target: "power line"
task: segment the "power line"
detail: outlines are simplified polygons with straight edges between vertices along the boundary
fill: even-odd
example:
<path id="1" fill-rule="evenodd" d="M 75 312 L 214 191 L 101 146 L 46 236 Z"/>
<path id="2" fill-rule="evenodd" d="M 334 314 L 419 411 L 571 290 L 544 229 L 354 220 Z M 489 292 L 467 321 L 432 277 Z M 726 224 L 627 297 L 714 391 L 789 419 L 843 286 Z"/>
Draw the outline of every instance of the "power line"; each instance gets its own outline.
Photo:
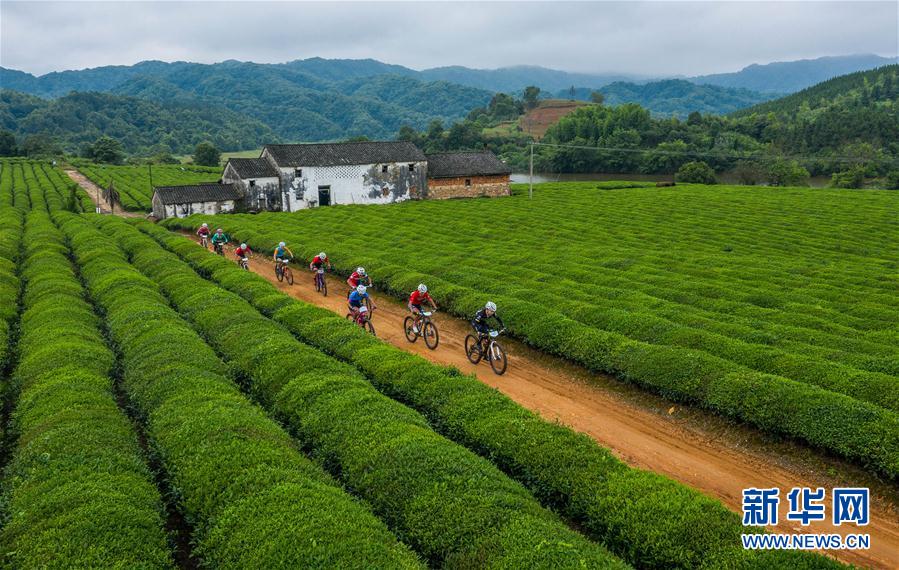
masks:
<path id="1" fill-rule="evenodd" d="M 611 147 L 578 145 L 536 142 L 530 142 L 530 147 L 537 146 L 607 151 L 638 154 L 647 153 L 669 156 L 709 157 L 723 159 L 756 160 L 788 159 L 806 162 L 819 161 L 828 161 L 853 163 L 870 162 L 876 162 L 888 164 L 899 164 L 899 159 L 892 158 L 877 158 L 867 159 L 858 157 L 838 156 L 817 156 L 785 155 L 775 155 L 771 156 L 765 155 L 716 153 L 705 151 L 678 151 L 654 149 L 642 149 Z"/>

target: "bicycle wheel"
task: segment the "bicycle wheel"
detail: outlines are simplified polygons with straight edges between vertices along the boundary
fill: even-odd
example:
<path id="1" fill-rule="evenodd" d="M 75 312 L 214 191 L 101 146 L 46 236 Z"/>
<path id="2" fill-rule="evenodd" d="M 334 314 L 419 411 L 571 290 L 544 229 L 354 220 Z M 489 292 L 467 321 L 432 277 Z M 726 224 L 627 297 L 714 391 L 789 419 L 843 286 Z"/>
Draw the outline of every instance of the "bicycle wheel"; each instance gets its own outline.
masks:
<path id="1" fill-rule="evenodd" d="M 283 272 L 282 273 L 286 279 L 289 285 L 293 285 L 294 281 L 294 278 L 292 274 L 292 270 L 289 268 L 284 268 Z"/>
<path id="2" fill-rule="evenodd" d="M 418 334 L 414 332 L 413 328 L 414 324 L 414 318 L 410 316 L 407 316 L 404 321 L 404 332 L 407 339 L 410 343 L 416 342 L 418 338 Z"/>
<path id="3" fill-rule="evenodd" d="M 277 278 L 279 282 L 283 282 L 284 276 L 283 271 L 280 266 L 281 265 L 276 263 L 275 269 L 275 273 Z"/>
<path id="4" fill-rule="evenodd" d="M 324 275 L 321 275 L 321 291 L 324 296 L 327 297 L 328 292 L 326 278 L 325 280 Z"/>
<path id="5" fill-rule="evenodd" d="M 439 334 L 436 325 L 429 320 L 423 324 L 422 331 L 425 343 L 429 349 L 433 350 L 436 349 L 439 343 Z"/>
<path id="6" fill-rule="evenodd" d="M 493 370 L 497 375 L 501 375 L 505 373 L 508 363 L 504 350 L 499 343 L 493 341 L 488 349 L 488 359 Z"/>
<path id="7" fill-rule="evenodd" d="M 314 279 L 314 284 L 316 292 L 320 292 L 321 291 L 321 287 L 320 274 L 316 273 Z"/>
<path id="8" fill-rule="evenodd" d="M 481 360 L 482 356 L 480 342 L 475 336 L 470 334 L 466 336 L 464 343 L 467 357 L 472 364 L 476 364 Z"/>
<path id="9" fill-rule="evenodd" d="M 367 330 L 374 336 L 376 336 L 375 329 L 371 321 L 367 319 L 366 319 L 363 324 L 363 328 Z"/>

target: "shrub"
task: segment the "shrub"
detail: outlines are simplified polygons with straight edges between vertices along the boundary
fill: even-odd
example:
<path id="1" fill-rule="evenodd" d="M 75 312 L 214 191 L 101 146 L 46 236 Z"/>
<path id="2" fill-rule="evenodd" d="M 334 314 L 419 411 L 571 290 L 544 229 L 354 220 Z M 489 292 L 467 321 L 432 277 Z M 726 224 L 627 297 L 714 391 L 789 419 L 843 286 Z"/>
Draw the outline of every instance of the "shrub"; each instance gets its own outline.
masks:
<path id="1" fill-rule="evenodd" d="M 688 183 L 705 184 L 709 185 L 718 183 L 714 171 L 707 163 L 700 161 L 693 161 L 684 164 L 679 168 L 676 174 L 676 178 L 677 182 Z"/>

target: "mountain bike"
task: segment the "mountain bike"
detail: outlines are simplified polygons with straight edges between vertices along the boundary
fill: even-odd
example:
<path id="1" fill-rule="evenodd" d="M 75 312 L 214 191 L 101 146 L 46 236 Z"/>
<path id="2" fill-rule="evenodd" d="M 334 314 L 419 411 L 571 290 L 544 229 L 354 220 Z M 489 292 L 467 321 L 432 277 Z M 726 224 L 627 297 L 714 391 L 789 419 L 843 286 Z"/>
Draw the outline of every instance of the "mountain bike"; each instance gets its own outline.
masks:
<path id="1" fill-rule="evenodd" d="M 321 267 L 316 269 L 313 269 L 314 273 L 314 281 L 316 292 L 321 292 L 326 298 L 327 294 L 327 282 L 324 275 L 325 273 L 325 267 Z"/>
<path id="2" fill-rule="evenodd" d="M 208 235 L 201 235 L 200 238 L 200 242 L 203 247 L 207 249 L 209 248 L 209 240 Z"/>
<path id="3" fill-rule="evenodd" d="M 407 340 L 411 343 L 416 342 L 419 337 L 423 337 L 427 347 L 432 350 L 436 349 L 439 343 L 439 333 L 435 323 L 430 318 L 433 313 L 430 311 L 422 311 L 420 315 L 418 331 L 415 330 L 415 316 L 407 316 L 404 321 L 404 330 Z"/>
<path id="4" fill-rule="evenodd" d="M 275 275 L 279 282 L 287 281 L 289 285 L 293 285 L 294 279 L 292 271 L 288 265 L 289 259 L 285 258 L 276 259 L 275 270 Z"/>
<path id="5" fill-rule="evenodd" d="M 245 270 L 249 271 L 248 261 L 248 257 L 243 257 L 238 260 L 238 265 Z"/>
<path id="6" fill-rule="evenodd" d="M 373 335 L 375 335 L 375 330 L 371 320 L 372 310 L 370 310 L 365 306 L 361 306 L 355 314 L 351 311 L 346 314 L 346 318 L 369 332 Z"/>
<path id="7" fill-rule="evenodd" d="M 505 330 L 499 331 L 492 330 L 486 335 L 480 334 L 477 336 L 470 334 L 465 337 L 465 346 L 466 354 L 470 362 L 477 364 L 483 359 L 487 360 L 496 374 L 501 375 L 505 373 L 508 365 L 508 361 L 505 351 L 496 339 Z"/>
<path id="8" fill-rule="evenodd" d="M 223 242 L 214 242 L 213 244 L 214 252 L 219 255 L 224 256 L 223 246 Z"/>

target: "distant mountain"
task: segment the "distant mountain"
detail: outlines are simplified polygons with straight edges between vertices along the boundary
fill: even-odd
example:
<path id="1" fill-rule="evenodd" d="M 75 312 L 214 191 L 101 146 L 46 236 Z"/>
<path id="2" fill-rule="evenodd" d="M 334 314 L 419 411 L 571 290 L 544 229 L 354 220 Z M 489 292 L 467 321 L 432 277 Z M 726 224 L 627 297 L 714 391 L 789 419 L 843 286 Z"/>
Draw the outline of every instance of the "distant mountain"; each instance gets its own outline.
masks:
<path id="1" fill-rule="evenodd" d="M 211 105 L 179 101 L 157 102 L 131 97 L 94 92 L 74 93 L 59 98 L 48 100 L 9 90 L 0 90 L 0 128 L 12 131 L 21 137 L 41 133 L 55 137 L 68 152 L 75 152 L 103 135 L 111 136 L 120 141 L 128 153 L 164 148 L 176 153 L 190 153 L 199 142 L 210 140 L 223 150 L 236 150 L 255 148 L 278 139 L 277 135 L 265 124 L 225 108 Z"/>
<path id="2" fill-rule="evenodd" d="M 159 102 L 186 105 L 208 105 L 228 109 L 265 123 L 283 140 L 330 140 L 358 136 L 374 138 L 392 138 L 403 124 L 421 128 L 435 118 L 450 122 L 464 116 L 470 109 L 487 103 L 493 93 L 469 87 L 413 77 L 418 72 L 370 60 L 333 60 L 311 59 L 279 64 L 260 64 L 230 60 L 215 64 L 144 62 L 131 66 L 114 66 L 49 74 L 39 77 L 17 71 L 0 68 L 0 86 L 44 97 L 55 97 L 75 91 L 105 92 Z"/>
<path id="3" fill-rule="evenodd" d="M 736 88 L 742 88 L 765 93 L 792 93 L 841 75 L 872 69 L 897 62 L 897 58 L 887 58 L 871 54 L 840 56 L 784 62 L 778 62 L 762 65 L 754 64 L 744 68 L 739 72 L 708 75 L 689 78 L 694 83 Z"/>
<path id="4" fill-rule="evenodd" d="M 421 76 L 434 80 L 442 80 L 497 92 L 513 93 L 521 91 L 528 86 L 535 85 L 546 91 L 554 92 L 574 86 L 589 88 L 598 88 L 617 81 L 636 81 L 648 79 L 647 77 L 631 74 L 587 74 L 562 71 L 533 66 L 516 66 L 490 70 L 482 69 L 474 69 L 458 66 L 427 69 L 420 72 Z"/>
<path id="5" fill-rule="evenodd" d="M 776 98 L 777 94 L 769 93 L 765 94 L 743 89 L 729 88 L 711 85 L 698 85 L 682 79 L 672 79 L 639 84 L 624 82 L 616 82 L 598 89 L 579 88 L 562 90 L 557 93 L 557 97 L 587 101 L 591 100 L 592 92 L 599 91 L 605 98 L 605 104 L 616 105 L 627 103 L 637 103 L 657 116 L 675 116 L 683 118 L 695 111 L 704 114 L 725 114 L 766 101 Z"/>

